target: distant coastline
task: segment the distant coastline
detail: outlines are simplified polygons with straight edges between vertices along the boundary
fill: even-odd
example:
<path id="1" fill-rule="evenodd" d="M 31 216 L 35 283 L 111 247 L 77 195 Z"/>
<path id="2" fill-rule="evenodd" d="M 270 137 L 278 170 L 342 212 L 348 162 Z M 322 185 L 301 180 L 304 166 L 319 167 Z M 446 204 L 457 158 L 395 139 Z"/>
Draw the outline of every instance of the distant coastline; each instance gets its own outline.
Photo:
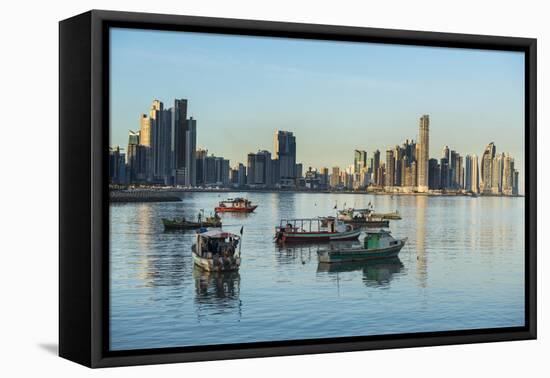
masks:
<path id="1" fill-rule="evenodd" d="M 412 196 L 435 197 L 468 197 L 472 198 L 483 197 L 504 197 L 508 198 L 521 197 L 525 195 L 484 194 L 476 194 L 465 192 L 429 192 L 423 193 L 411 191 L 412 192 L 392 192 L 380 190 L 363 190 L 359 191 L 347 190 L 330 190 L 308 189 L 288 189 L 266 188 L 197 188 L 155 187 L 143 187 L 133 188 L 109 187 L 110 202 L 114 203 L 121 202 L 171 202 L 182 201 L 177 195 L 183 193 L 193 193 L 197 192 L 214 193 L 240 193 L 244 192 L 271 193 L 303 193 L 350 194 L 384 196 Z"/>

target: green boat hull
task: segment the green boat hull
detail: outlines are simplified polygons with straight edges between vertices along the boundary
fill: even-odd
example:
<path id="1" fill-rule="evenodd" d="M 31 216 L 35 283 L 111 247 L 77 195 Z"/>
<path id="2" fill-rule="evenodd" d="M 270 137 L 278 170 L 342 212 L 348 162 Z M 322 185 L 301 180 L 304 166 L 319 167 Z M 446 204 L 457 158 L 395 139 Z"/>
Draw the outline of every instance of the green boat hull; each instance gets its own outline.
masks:
<path id="1" fill-rule="evenodd" d="M 323 263 L 331 263 L 348 262 L 365 261 L 375 259 L 384 259 L 397 257 L 400 251 L 406 242 L 402 241 L 397 245 L 382 249 L 374 249 L 356 248 L 337 250 L 323 250 L 318 252 L 319 261 Z"/>

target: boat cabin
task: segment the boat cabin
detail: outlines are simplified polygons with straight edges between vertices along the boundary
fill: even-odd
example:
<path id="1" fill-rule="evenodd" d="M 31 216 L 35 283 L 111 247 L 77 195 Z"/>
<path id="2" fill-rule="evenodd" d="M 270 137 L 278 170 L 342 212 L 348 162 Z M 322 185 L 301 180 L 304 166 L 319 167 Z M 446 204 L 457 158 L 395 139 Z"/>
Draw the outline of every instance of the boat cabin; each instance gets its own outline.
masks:
<path id="1" fill-rule="evenodd" d="M 366 235 L 364 239 L 364 249 L 378 249 L 391 247 L 399 245 L 400 241 L 392 237 L 390 231 L 381 229 L 374 231 L 366 231 Z"/>
<path id="2" fill-rule="evenodd" d="M 216 256 L 233 257 L 238 250 L 238 244 L 240 240 L 239 236 L 231 233 L 219 230 L 212 230 L 201 233 L 197 234 L 196 254 L 200 257 L 210 259 Z"/>

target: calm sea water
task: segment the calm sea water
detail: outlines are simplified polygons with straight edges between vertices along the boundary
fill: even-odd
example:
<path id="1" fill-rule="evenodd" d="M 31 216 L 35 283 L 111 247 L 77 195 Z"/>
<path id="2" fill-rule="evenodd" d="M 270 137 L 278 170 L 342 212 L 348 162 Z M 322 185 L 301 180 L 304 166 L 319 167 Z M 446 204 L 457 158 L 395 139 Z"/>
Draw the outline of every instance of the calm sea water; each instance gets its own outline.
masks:
<path id="1" fill-rule="evenodd" d="M 111 204 L 110 269 L 110 306 L 111 350 L 120 350 L 332 337 L 519 326 L 524 325 L 524 198 L 473 197 L 376 196 L 356 194 L 268 193 L 184 193 L 180 203 Z M 370 201 L 380 213 L 398 210 L 404 219 L 389 222 L 394 237 L 409 237 L 397 260 L 330 266 L 318 263 L 316 253 L 321 244 L 280 247 L 273 243 L 274 227 L 281 218 L 334 215 L 333 206 L 365 207 Z M 222 214 L 224 228 L 237 234 L 243 225 L 242 265 L 239 272 L 220 274 L 204 273 L 193 266 L 191 247 L 194 241 L 194 232 L 164 232 L 160 218 L 185 215 L 192 218 L 202 209 L 208 211 L 228 195 L 247 197 L 260 206 L 249 215 Z"/>

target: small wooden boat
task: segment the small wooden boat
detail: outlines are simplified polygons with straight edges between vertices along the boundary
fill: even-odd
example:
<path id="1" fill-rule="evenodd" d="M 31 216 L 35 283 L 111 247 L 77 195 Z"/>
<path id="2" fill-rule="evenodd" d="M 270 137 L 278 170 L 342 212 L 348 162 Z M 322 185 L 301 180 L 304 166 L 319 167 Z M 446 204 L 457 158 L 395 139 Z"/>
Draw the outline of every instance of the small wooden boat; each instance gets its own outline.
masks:
<path id="1" fill-rule="evenodd" d="M 382 213 L 372 213 L 372 217 L 376 218 L 392 220 L 401 220 L 402 218 L 397 210 L 396 212 Z"/>
<path id="2" fill-rule="evenodd" d="M 407 241 L 407 238 L 399 239 L 392 238 L 390 231 L 381 229 L 377 231 L 367 231 L 366 236 L 363 241 L 363 245 L 358 247 L 341 247 L 332 245 L 325 249 L 322 249 L 317 252 L 320 263 L 329 263 L 346 262 L 361 261 L 373 259 L 391 258 L 396 257 Z"/>
<path id="3" fill-rule="evenodd" d="M 249 213 L 254 211 L 257 207 L 257 205 L 253 205 L 248 199 L 242 198 L 237 198 L 231 199 L 231 198 L 224 201 L 219 202 L 219 205 L 215 209 L 216 212 L 230 212 Z"/>
<path id="4" fill-rule="evenodd" d="M 217 214 L 211 217 L 207 217 L 204 221 L 200 220 L 196 221 L 189 221 L 184 218 L 174 218 L 172 219 L 162 218 L 162 222 L 164 226 L 165 230 L 183 230 L 198 229 L 202 227 L 213 227 L 218 228 L 222 226 L 222 222 L 219 216 Z"/>
<path id="5" fill-rule="evenodd" d="M 354 240 L 359 237 L 361 230 L 357 229 L 353 226 L 334 219 L 320 218 L 306 218 L 302 219 L 282 219 L 279 226 L 276 227 L 275 240 L 282 243 L 291 242 L 324 242 L 335 241 Z"/>
<path id="6" fill-rule="evenodd" d="M 196 242 L 192 247 L 193 260 L 195 265 L 207 271 L 219 272 L 224 271 L 233 271 L 238 270 L 241 262 L 240 253 L 240 236 L 221 230 L 212 230 L 201 233 L 197 233 L 196 238 Z"/>
<path id="7" fill-rule="evenodd" d="M 378 216 L 374 216 L 374 212 L 370 209 L 358 209 L 348 208 L 350 209 L 339 210 L 337 218 L 345 223 L 352 224 L 356 226 L 363 226 L 371 228 L 389 227 L 389 220 L 383 218 Z"/>

